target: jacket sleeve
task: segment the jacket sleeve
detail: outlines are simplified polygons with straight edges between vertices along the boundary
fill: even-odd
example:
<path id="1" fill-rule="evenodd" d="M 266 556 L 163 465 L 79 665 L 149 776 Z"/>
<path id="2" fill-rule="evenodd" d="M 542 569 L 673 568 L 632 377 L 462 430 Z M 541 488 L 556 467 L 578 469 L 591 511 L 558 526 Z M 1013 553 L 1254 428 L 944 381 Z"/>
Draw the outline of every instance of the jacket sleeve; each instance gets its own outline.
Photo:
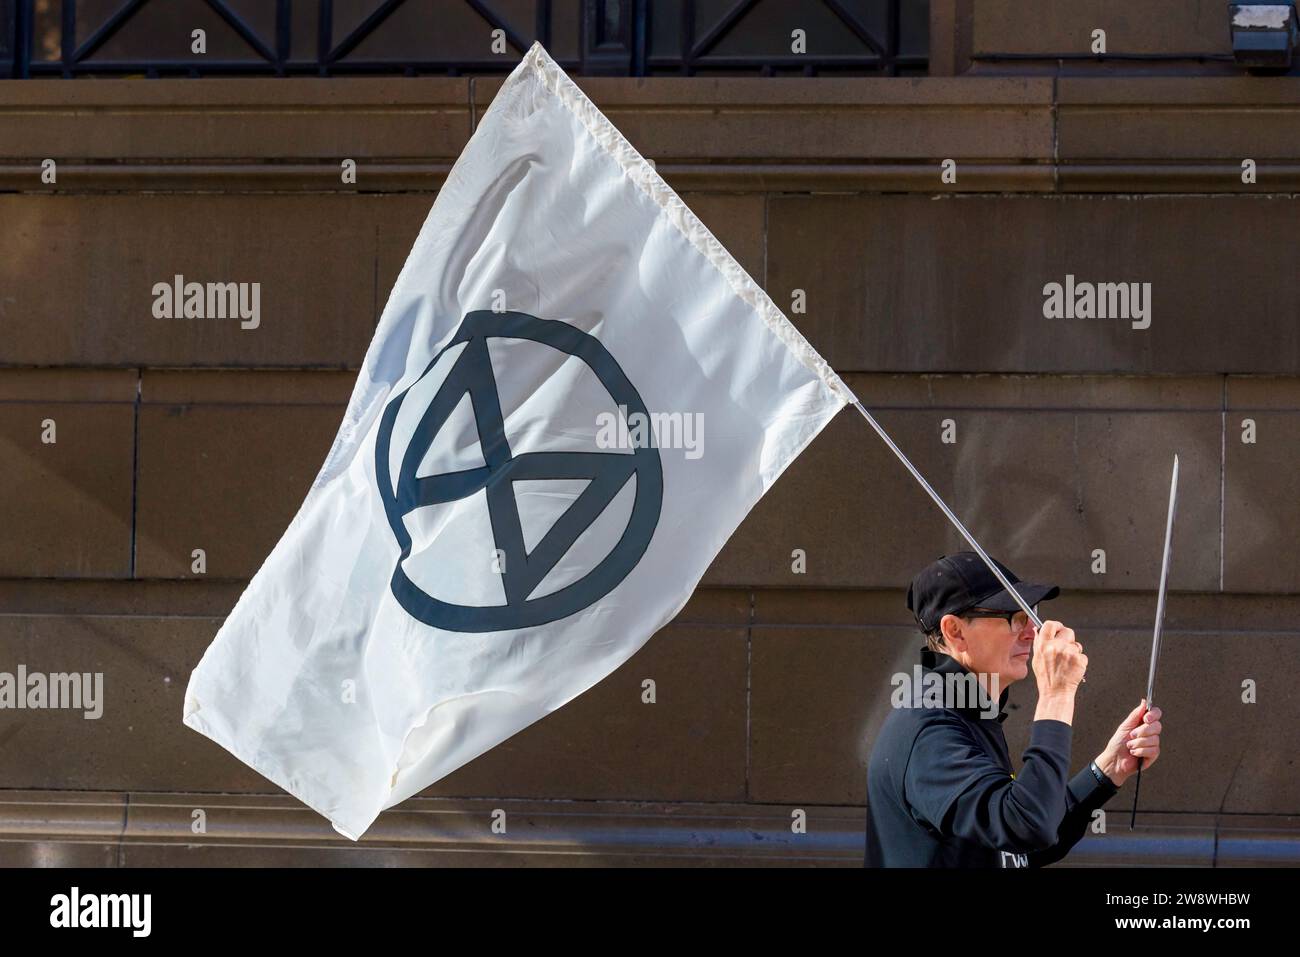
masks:
<path id="1" fill-rule="evenodd" d="M 1066 809 L 1058 830 L 1056 843 L 1047 849 L 1029 854 L 1030 867 L 1042 867 L 1060 860 L 1082 839 L 1092 819 L 1092 813 L 1107 803 L 1119 790 L 1112 782 L 1099 783 L 1089 769 L 1085 767 L 1069 781 L 1065 795 Z"/>
<path id="2" fill-rule="evenodd" d="M 1045 851 L 1058 843 L 1058 832 L 1068 809 L 1067 775 L 1071 741 L 1071 725 L 1055 720 L 1033 721 L 1029 746 L 1024 752 L 1021 772 L 1015 779 L 979 745 L 960 720 L 939 713 L 917 735 L 904 777 L 905 796 L 914 818 L 945 836 L 955 836 L 994 849 L 1022 852 Z M 1086 829 L 1086 814 L 1081 821 Z"/>

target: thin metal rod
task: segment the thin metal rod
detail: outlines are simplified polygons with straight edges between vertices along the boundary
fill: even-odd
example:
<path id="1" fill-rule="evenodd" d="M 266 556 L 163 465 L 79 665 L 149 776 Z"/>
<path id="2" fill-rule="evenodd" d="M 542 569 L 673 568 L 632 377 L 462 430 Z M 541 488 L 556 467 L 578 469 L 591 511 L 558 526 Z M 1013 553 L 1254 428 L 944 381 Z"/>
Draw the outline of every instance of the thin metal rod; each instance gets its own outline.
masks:
<path id="1" fill-rule="evenodd" d="M 1171 560 L 1172 534 L 1176 510 L 1178 477 L 1179 473 L 1179 458 L 1175 453 L 1172 471 L 1164 546 L 1162 557 L 1161 572 L 1153 637 L 1152 652 L 1149 670 L 1146 701 L 1146 711 L 1151 710 L 1157 664 L 1164 621 L 1168 577 Z M 1140 791 L 1141 774 L 1146 758 L 1139 758 L 1133 802 L 1130 821 L 1130 830 L 1134 829 Z"/>
<path id="2" fill-rule="evenodd" d="M 854 395 L 853 404 L 886 444 L 893 452 L 977 554 L 1038 629 L 1042 629 L 1042 621 L 959 519 L 856 397 Z"/>
<path id="3" fill-rule="evenodd" d="M 1179 471 L 1179 458 L 1175 454 L 1173 464 L 1159 587 L 1153 637 L 1152 657 L 1150 663 L 1147 690 L 1147 709 L 1151 708 L 1166 605 L 1167 586 L 1172 554 L 1172 536 L 1177 504 L 1177 491 Z"/>

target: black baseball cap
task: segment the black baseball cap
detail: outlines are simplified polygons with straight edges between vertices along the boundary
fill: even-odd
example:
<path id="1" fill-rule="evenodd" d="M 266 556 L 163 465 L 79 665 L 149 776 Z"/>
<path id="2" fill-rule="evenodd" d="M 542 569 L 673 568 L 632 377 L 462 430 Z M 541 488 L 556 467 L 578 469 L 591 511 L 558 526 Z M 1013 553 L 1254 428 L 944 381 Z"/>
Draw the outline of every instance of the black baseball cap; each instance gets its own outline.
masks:
<path id="1" fill-rule="evenodd" d="M 965 551 L 942 557 L 917 574 L 910 585 L 907 596 L 907 606 L 913 613 L 923 633 L 929 633 L 937 628 L 944 615 L 961 613 L 975 607 L 1012 612 L 1020 608 L 1014 597 L 1004 588 L 993 573 L 975 552 Z M 1058 586 L 1024 582 L 1002 563 L 992 559 L 1030 607 L 1042 601 L 1057 597 L 1060 591 Z"/>

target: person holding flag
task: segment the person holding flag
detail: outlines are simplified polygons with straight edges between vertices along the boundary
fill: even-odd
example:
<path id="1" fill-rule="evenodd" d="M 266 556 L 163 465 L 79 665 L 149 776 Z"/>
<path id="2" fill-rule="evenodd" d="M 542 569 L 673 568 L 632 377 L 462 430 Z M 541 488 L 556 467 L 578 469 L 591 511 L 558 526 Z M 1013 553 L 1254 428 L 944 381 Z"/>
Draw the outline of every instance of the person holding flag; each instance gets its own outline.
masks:
<path id="1" fill-rule="evenodd" d="M 993 561 L 1014 591 L 1008 589 L 976 552 L 960 552 L 935 561 L 913 579 L 906 601 L 928 643 L 921 653 L 922 671 L 944 690 L 961 686 L 950 678 L 974 676 L 979 702 L 947 694 L 936 700 L 914 687 L 889 716 L 878 734 L 868 765 L 868 808 L 865 865 L 880 867 L 1040 867 L 1062 859 L 1082 838 L 1093 817 L 1144 760 L 1147 768 L 1160 756 L 1161 710 L 1142 701 L 1119 725 L 1104 749 L 1086 768 L 1067 779 L 1077 690 L 1089 664 L 1074 630 L 1052 619 L 1035 628 L 1038 603 L 1059 596 L 1058 587 L 1022 582 L 1003 564 Z M 1019 775 L 1014 772 L 1002 727 L 1010 685 L 1029 676 L 1031 660 L 1039 694 L 1030 740 Z M 1032 606 L 1033 617 L 1021 608 L 1017 597 Z"/>

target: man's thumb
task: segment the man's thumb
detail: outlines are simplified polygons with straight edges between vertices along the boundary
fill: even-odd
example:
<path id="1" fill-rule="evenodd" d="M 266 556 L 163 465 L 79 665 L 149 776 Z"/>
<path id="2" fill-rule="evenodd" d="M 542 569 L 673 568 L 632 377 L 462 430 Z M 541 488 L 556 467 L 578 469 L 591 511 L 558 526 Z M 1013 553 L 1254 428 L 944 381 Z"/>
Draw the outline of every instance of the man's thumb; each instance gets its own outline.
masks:
<path id="1" fill-rule="evenodd" d="M 1129 715 L 1124 721 L 1122 725 L 1126 730 L 1130 730 L 1140 725 L 1147 708 L 1146 698 L 1143 698 L 1140 703 Z"/>

